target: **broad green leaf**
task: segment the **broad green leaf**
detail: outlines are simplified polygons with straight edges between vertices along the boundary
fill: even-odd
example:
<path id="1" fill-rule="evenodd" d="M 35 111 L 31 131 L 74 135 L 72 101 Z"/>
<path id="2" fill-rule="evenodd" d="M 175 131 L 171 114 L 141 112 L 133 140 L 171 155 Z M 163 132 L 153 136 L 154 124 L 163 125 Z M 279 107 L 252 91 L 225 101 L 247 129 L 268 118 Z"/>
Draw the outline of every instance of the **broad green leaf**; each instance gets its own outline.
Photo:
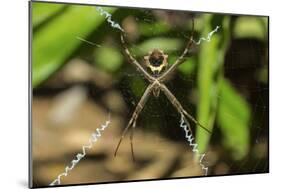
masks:
<path id="1" fill-rule="evenodd" d="M 32 24 L 33 28 L 34 28 L 40 24 L 45 21 L 52 16 L 59 12 L 64 8 L 67 7 L 63 4 L 48 4 L 48 6 L 46 6 L 46 3 L 37 2 L 33 2 L 32 5 Z"/>
<path id="2" fill-rule="evenodd" d="M 221 129 L 223 137 L 223 144 L 231 150 L 233 158 L 238 160 L 242 158 L 247 154 L 249 149 L 250 135 L 249 131 L 250 113 L 250 109 L 249 105 L 239 94 L 232 86 L 229 81 L 224 79 L 221 84 L 221 88 L 219 104 L 218 109 L 218 116 L 217 114 L 219 127 Z"/>
<path id="3" fill-rule="evenodd" d="M 40 28 L 33 34 L 32 49 L 33 50 L 32 57 L 32 62 L 33 66 L 32 73 L 32 82 L 33 88 L 37 86 L 46 79 L 59 68 L 62 66 L 67 59 L 78 47 L 82 42 L 76 38 L 78 37 L 85 38 L 105 20 L 105 17 L 100 15 L 94 7 L 84 6 L 74 5 L 76 6 L 69 6 L 66 11 L 65 11 L 47 24 Z M 115 10 L 111 8 L 104 8 L 107 12 L 112 12 Z M 52 4 L 45 4 L 45 6 L 49 6 Z"/>
<path id="4" fill-rule="evenodd" d="M 208 35 L 208 33 L 214 30 L 218 25 L 220 28 L 217 33 L 214 33 L 210 41 L 211 42 L 203 41 L 200 46 L 199 60 L 198 75 L 198 97 L 197 119 L 199 123 L 209 130 L 212 131 L 217 111 L 218 98 L 220 89 L 220 82 L 222 75 L 224 57 L 229 39 L 229 17 L 219 17 L 207 15 L 205 17 L 205 27 L 204 27 L 201 35 L 204 37 Z M 199 127 L 197 127 L 196 140 L 198 144 L 199 151 L 203 153 L 206 149 L 210 139 L 211 134 L 207 132 Z"/>

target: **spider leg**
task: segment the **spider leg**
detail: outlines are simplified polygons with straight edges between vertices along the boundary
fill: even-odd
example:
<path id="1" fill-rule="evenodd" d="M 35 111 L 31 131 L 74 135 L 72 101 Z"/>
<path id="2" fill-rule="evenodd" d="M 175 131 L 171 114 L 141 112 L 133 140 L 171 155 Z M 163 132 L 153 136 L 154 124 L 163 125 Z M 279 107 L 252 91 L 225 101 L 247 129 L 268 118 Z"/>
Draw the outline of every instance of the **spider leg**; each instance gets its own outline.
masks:
<path id="1" fill-rule="evenodd" d="M 139 114 L 143 108 L 148 99 L 153 88 L 153 85 L 149 85 L 145 91 L 138 104 L 135 109 L 133 114 L 125 129 L 124 129 L 120 139 L 115 150 L 114 156 L 116 156 L 118 150 L 123 138 L 124 138 L 128 130 L 132 125 L 134 129 L 136 122 L 137 119 Z M 133 143 L 132 144 L 133 135 L 133 131 L 132 131 L 130 139 L 131 141 L 131 150 L 133 158 L 134 158 Z"/>
<path id="2" fill-rule="evenodd" d="M 180 113 L 184 115 L 190 119 L 190 120 L 203 129 L 209 133 L 211 133 L 211 131 L 206 128 L 202 125 L 192 116 L 187 112 L 184 109 L 180 103 L 176 98 L 164 84 L 160 84 L 160 86 L 161 90 L 162 90 L 169 100 L 175 107 L 178 111 Z M 191 132 L 191 129 L 189 125 L 189 129 Z"/>
<path id="3" fill-rule="evenodd" d="M 191 48 L 194 41 L 193 39 L 194 29 L 194 20 L 192 17 L 192 27 L 191 36 L 188 41 L 186 46 L 180 57 L 176 60 L 174 64 L 172 64 L 172 66 L 168 68 L 169 69 L 165 72 L 158 78 L 159 82 L 164 82 L 162 81 L 168 80 L 166 79 L 170 77 L 167 77 L 167 76 L 174 72 L 175 69 L 181 64 L 182 64 L 185 57 L 190 51 Z"/>
<path id="4" fill-rule="evenodd" d="M 131 54 L 129 50 L 126 45 L 126 42 L 125 42 L 123 33 L 121 33 L 121 42 L 125 51 L 126 54 L 130 60 L 129 62 L 136 67 L 139 72 L 144 75 L 144 76 L 148 81 L 153 82 L 155 79 L 142 67 L 139 63 Z"/>
<path id="5" fill-rule="evenodd" d="M 133 138 L 134 130 L 136 125 L 136 121 L 135 120 L 132 126 L 130 138 L 131 150 L 133 161 L 135 161 L 135 159 L 133 147 Z"/>

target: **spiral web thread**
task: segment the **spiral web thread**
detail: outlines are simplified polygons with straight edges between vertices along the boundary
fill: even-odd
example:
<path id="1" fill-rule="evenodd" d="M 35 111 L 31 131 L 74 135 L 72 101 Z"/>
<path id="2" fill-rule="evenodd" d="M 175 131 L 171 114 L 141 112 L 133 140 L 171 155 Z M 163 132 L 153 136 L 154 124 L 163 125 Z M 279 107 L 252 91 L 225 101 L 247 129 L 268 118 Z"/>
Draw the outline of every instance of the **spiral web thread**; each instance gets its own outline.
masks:
<path id="1" fill-rule="evenodd" d="M 123 32 L 124 32 L 124 29 L 117 23 L 112 20 L 112 15 L 106 11 L 101 7 L 96 7 L 96 9 L 100 14 L 102 16 L 106 16 L 104 17 L 108 20 L 107 21 L 111 26 L 112 27 L 118 29 Z"/>
<path id="2" fill-rule="evenodd" d="M 192 136 L 192 132 L 189 130 L 190 126 L 188 122 L 185 122 L 185 118 L 183 114 L 181 114 L 181 116 L 180 127 L 184 129 L 185 133 L 185 137 L 187 140 L 192 149 L 192 150 L 199 158 L 199 164 L 202 170 L 204 171 L 206 177 L 208 174 L 208 167 L 205 165 L 204 165 L 203 161 L 206 154 L 205 153 L 201 154 L 199 152 L 198 148 L 198 144 L 194 142 L 194 137 Z M 214 33 L 218 32 L 220 26 L 216 26 L 216 28 L 210 32 L 208 33 L 206 39 L 205 37 L 201 37 L 197 42 L 193 40 L 193 41 L 196 45 L 200 45 L 202 41 L 210 42 L 212 37 Z"/>
<path id="3" fill-rule="evenodd" d="M 196 45 L 200 45 L 202 41 L 210 42 L 213 34 L 217 32 L 220 27 L 221 26 L 216 26 L 216 28 L 210 32 L 208 34 L 206 38 L 205 37 L 201 37 L 197 42 L 193 40 L 193 43 L 194 41 Z"/>
<path id="4" fill-rule="evenodd" d="M 96 143 L 101 136 L 102 131 L 103 131 L 108 127 L 111 122 L 110 119 L 110 115 L 108 119 L 105 123 L 106 124 L 102 124 L 101 127 L 96 129 L 96 132 L 92 133 L 91 138 L 89 138 L 89 141 L 87 145 L 82 146 L 82 153 L 78 153 L 75 158 L 71 161 L 71 165 L 70 167 L 68 166 L 65 167 L 65 171 L 57 176 L 57 177 L 50 185 L 50 186 L 59 185 L 61 182 L 61 177 L 65 177 L 69 175 L 67 174 L 79 163 L 81 159 L 85 157 L 87 153 L 86 152 L 87 148 L 88 150 L 91 149 L 93 147 L 94 143 Z"/>
<path id="5" fill-rule="evenodd" d="M 208 167 L 203 164 L 203 160 L 205 156 L 205 153 L 201 154 L 199 152 L 198 148 L 198 144 L 194 142 L 194 136 L 193 138 L 191 131 L 187 128 L 191 128 L 188 126 L 190 126 L 188 122 L 185 122 L 185 118 L 183 114 L 181 114 L 181 117 L 180 126 L 185 132 L 185 138 L 186 138 L 188 142 L 190 147 L 191 147 L 193 152 L 199 157 L 199 164 L 201 168 L 204 172 L 205 176 L 209 175 L 208 174 Z"/>

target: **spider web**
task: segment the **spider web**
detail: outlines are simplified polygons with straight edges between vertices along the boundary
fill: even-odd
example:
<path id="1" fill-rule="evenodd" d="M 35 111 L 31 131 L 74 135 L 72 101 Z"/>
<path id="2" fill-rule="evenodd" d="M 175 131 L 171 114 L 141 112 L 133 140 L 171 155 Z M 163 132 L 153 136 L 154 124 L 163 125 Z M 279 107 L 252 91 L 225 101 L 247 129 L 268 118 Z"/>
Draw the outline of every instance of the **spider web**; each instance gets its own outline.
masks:
<path id="1" fill-rule="evenodd" d="M 219 28 L 215 27 L 207 36 L 201 36 L 199 27 L 204 27 L 200 21 L 203 15 L 199 13 L 141 9 L 120 9 L 112 15 L 99 8 L 100 14 L 106 18 L 106 22 L 101 26 L 101 31 L 105 31 L 103 35 L 98 32 L 91 35 L 94 36 L 101 35 L 100 39 L 92 37 L 86 40 L 76 35 L 76 40 L 81 40 L 94 47 L 90 48 L 86 43 L 84 47 L 94 51 L 98 49 L 109 46 L 119 52 L 124 57 L 120 43 L 120 31 L 125 30 L 129 48 L 138 61 L 143 65 L 143 56 L 148 53 L 149 48 L 160 48 L 171 57 L 170 64 L 181 54 L 190 36 L 191 30 L 191 18 L 195 19 L 195 32 L 194 39 L 197 44 L 192 50 L 189 60 L 184 67 L 179 68 L 165 84 L 188 112 L 196 118 L 196 111 L 198 107 L 198 89 L 197 72 L 199 68 L 197 64 L 201 43 L 207 43 Z M 231 84 L 233 88 L 249 105 L 251 116 L 249 127 L 250 131 L 250 142 L 248 155 L 242 159 L 236 160 L 230 156 L 229 149 L 223 145 L 223 134 L 216 119 L 213 131 L 207 152 L 200 157 L 207 157 L 200 164 L 204 169 L 209 168 L 204 166 L 205 162 L 211 165 L 211 172 L 207 175 L 219 175 L 241 173 L 268 172 L 268 113 L 269 109 L 268 96 L 269 90 L 267 78 L 264 74 L 268 73 L 267 48 L 266 42 L 253 38 L 239 39 L 232 38 L 224 58 L 224 76 Z M 182 115 L 176 110 L 163 93 L 156 99 L 152 94 L 138 117 L 136 132 L 142 131 L 146 134 L 151 133 L 165 138 L 165 142 L 154 140 L 149 141 L 160 144 L 155 151 L 164 150 L 166 154 L 171 153 L 171 148 L 165 145 L 167 141 L 184 147 L 186 153 L 192 155 L 192 148 L 186 149 L 188 134 L 183 131 Z M 129 63 L 127 58 L 123 58 L 121 67 L 111 74 L 115 90 L 120 93 L 128 109 L 121 114 L 125 119 L 124 128 L 148 84 L 144 77 Z M 181 168 L 183 159 L 179 154 L 173 167 L 164 177 L 172 177 L 174 172 Z M 223 113 L 223 117 L 236 117 L 236 114 Z M 192 126 L 193 132 L 197 131 L 196 126 L 190 122 Z M 83 54 L 83 58 L 91 62 L 90 58 Z M 221 95 L 215 95 L 219 103 Z M 143 138 L 134 138 L 138 140 L 145 142 Z"/>
<path id="2" fill-rule="evenodd" d="M 251 117 L 249 126 L 250 130 L 250 145 L 249 155 L 238 161 L 233 160 L 228 157 L 221 157 L 219 158 L 222 163 L 218 163 L 217 172 L 221 169 L 227 169 L 229 174 L 241 173 L 268 172 L 268 119 L 268 94 L 269 90 L 266 76 L 261 81 L 258 77 L 258 74 L 268 72 L 267 49 L 266 43 L 254 38 L 238 39 L 232 38 L 228 49 L 225 56 L 224 67 L 224 76 L 231 84 L 234 89 L 249 105 Z M 180 115 L 174 108 L 164 95 L 160 95 L 159 99 L 151 96 L 148 102 L 142 111 L 137 123 L 139 128 L 150 131 L 159 132 L 168 138 L 179 141 L 183 140 L 181 128 L 175 126 L 180 118 Z M 150 26 L 146 29 L 151 31 L 151 38 L 159 36 L 159 32 L 154 28 L 153 24 L 158 21 L 164 22 L 171 27 L 171 31 L 160 35 L 169 38 L 176 38 L 182 41 L 187 41 L 190 33 L 190 27 L 182 24 L 181 20 L 189 20 L 194 16 L 196 25 L 196 19 L 203 15 L 181 12 L 170 12 L 160 11 L 142 10 L 142 17 L 134 16 L 135 24 L 144 23 Z M 197 79 L 196 71 L 184 74 L 178 71 L 167 84 L 168 87 L 182 104 L 184 108 L 190 112 L 196 118 L 196 109 Z M 135 95 L 131 90 L 127 82 L 121 84 L 120 88 L 132 113 L 140 97 Z M 224 138 L 218 126 L 216 121 L 210 145 L 221 145 L 219 138 Z M 141 75 L 132 68 L 131 67 L 121 73 L 130 80 L 137 77 L 137 80 L 146 80 Z M 170 49 L 169 56 L 180 56 L 183 48 Z M 140 44 L 141 40 L 135 39 L 130 41 L 131 48 L 141 48 Z M 209 40 L 199 40 L 200 34 L 196 33 L 195 38 L 200 46 L 200 42 L 205 42 Z M 199 46 L 194 49 L 192 53 L 196 59 L 196 55 L 200 50 Z M 220 153 L 220 155 L 226 156 L 227 148 L 225 152 Z M 262 153 L 261 157 L 255 157 L 257 153 Z M 225 116 L 238 116 L 224 113 Z M 220 94 L 216 97 L 220 100 Z M 212 174 L 217 174 L 215 170 Z M 137 59 L 142 61 L 141 57 Z M 143 93 L 145 88 L 141 89 Z M 144 52 L 144 49 L 139 50 Z"/>

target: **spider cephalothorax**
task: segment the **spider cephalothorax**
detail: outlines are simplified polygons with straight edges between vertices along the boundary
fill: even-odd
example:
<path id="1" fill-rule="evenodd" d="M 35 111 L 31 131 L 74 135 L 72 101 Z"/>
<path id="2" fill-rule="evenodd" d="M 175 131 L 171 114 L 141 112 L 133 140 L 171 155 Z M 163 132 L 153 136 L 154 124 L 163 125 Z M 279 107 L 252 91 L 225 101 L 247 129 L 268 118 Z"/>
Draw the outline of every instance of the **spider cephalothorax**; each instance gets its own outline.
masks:
<path id="1" fill-rule="evenodd" d="M 156 49 L 152 50 L 154 51 L 149 52 L 148 56 L 145 56 L 144 58 L 146 66 L 150 69 L 152 73 L 156 76 L 167 67 L 168 63 L 167 61 L 168 55 L 164 54 L 162 50 Z"/>

